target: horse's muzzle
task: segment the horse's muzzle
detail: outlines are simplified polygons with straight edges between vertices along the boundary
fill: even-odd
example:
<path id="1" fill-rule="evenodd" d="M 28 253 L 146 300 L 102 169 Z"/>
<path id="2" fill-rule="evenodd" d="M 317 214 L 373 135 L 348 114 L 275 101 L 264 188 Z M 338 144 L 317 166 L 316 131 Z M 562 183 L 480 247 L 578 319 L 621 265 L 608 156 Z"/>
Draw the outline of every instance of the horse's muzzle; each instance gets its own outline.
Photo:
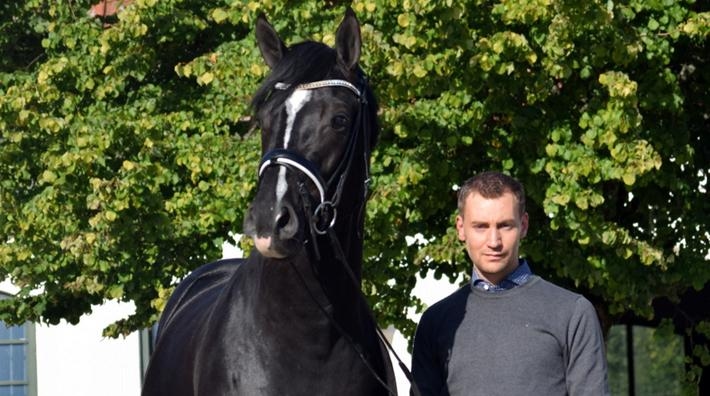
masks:
<path id="1" fill-rule="evenodd" d="M 253 239 L 257 250 L 265 257 L 274 258 L 285 258 L 293 255 L 301 250 L 303 243 L 303 222 L 292 205 L 286 202 L 281 203 L 277 208 L 267 205 L 254 203 L 259 202 L 258 195 L 249 209 L 245 218 L 244 227 L 244 233 Z"/>

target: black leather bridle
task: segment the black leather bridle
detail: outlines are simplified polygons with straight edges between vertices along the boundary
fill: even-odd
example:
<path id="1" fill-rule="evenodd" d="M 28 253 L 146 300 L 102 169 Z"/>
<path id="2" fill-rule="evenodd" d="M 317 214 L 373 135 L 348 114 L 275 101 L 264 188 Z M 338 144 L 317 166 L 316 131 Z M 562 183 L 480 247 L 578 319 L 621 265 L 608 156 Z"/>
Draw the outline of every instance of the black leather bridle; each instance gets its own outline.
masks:
<path id="1" fill-rule="evenodd" d="M 360 103 L 360 107 L 348 137 L 348 141 L 343 158 L 329 180 L 325 183 L 318 169 L 313 163 L 297 153 L 286 149 L 274 149 L 267 152 L 261 159 L 258 175 L 260 180 L 266 168 L 273 166 L 283 166 L 296 171 L 307 177 L 315 186 L 319 194 L 316 208 L 306 215 L 311 218 L 310 225 L 312 233 L 323 235 L 334 226 L 337 216 L 337 209 L 342 197 L 344 185 L 355 158 L 355 150 L 358 138 L 362 135 L 364 149 L 365 170 L 364 185 L 366 198 L 369 185 L 369 137 L 367 132 L 362 130 L 366 127 L 363 122 L 363 117 L 366 112 L 367 100 L 363 91 L 348 81 L 337 79 L 330 79 L 296 85 L 295 90 L 312 90 L 325 87 L 343 87 L 352 91 L 357 97 Z M 274 88 L 282 90 L 289 89 L 289 84 L 277 83 Z M 326 193 L 337 183 L 335 189 L 330 197 L 326 197 Z M 365 83 L 363 79 L 363 89 Z"/>
<path id="2" fill-rule="evenodd" d="M 342 197 L 345 182 L 355 159 L 355 151 L 359 137 L 362 137 L 365 173 L 363 178 L 364 190 L 363 203 L 367 198 L 370 180 L 369 174 L 370 140 L 369 131 L 365 130 L 369 124 L 364 119 L 367 115 L 367 99 L 365 95 L 365 80 L 361 79 L 361 90 L 348 81 L 338 79 L 329 79 L 297 85 L 293 90 L 311 90 L 326 87 L 343 87 L 352 91 L 358 98 L 360 105 L 355 121 L 352 126 L 343 158 L 326 184 L 323 180 L 322 175 L 314 164 L 296 152 L 281 148 L 269 150 L 261 159 L 258 174 L 260 180 L 265 170 L 272 166 L 282 166 L 300 173 L 312 182 L 318 191 L 318 204 L 312 211 L 310 206 L 311 198 L 303 182 L 299 182 L 299 189 L 306 214 L 309 218 L 311 241 L 316 260 L 320 261 L 320 254 L 317 243 L 317 235 L 328 235 L 334 252 L 351 280 L 375 325 L 377 335 L 397 360 L 400 368 L 410 382 L 412 394 L 416 396 L 420 394 L 410 372 L 389 343 L 378 325 L 366 299 L 360 288 L 360 283 L 349 264 L 333 228 L 337 219 L 337 209 Z M 338 323 L 329 311 L 313 295 L 301 273 L 293 266 L 314 301 L 331 323 L 353 348 L 374 377 L 392 396 L 396 396 L 396 392 L 382 379 L 371 365 L 359 346 Z M 290 85 L 282 83 L 276 83 L 274 88 L 281 90 L 289 89 Z M 336 186 L 331 196 L 326 196 L 334 184 Z"/>

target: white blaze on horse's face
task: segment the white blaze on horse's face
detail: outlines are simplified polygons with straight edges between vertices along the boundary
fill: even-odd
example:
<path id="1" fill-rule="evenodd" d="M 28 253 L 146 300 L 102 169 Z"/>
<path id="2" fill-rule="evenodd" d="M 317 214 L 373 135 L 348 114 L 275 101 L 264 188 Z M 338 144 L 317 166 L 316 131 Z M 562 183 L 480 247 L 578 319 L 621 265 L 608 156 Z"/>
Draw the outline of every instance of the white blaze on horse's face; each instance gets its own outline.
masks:
<path id="1" fill-rule="evenodd" d="M 291 135 L 294 127 L 297 114 L 310 99 L 312 95 L 311 90 L 302 90 L 296 89 L 286 101 L 285 106 L 287 115 L 286 126 L 285 125 L 283 148 L 287 149 L 291 139 Z M 282 166 L 279 171 L 278 180 L 276 188 L 276 197 L 277 207 L 280 207 L 281 201 L 287 190 L 288 186 L 286 180 L 286 168 Z"/>

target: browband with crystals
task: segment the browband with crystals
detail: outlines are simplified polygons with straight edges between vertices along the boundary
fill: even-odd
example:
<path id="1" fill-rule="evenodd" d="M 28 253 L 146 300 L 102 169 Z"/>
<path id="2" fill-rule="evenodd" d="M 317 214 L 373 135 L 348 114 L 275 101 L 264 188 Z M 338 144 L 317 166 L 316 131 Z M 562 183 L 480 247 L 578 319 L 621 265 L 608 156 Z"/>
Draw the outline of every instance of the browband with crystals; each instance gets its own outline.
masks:
<path id="1" fill-rule="evenodd" d="M 329 80 L 323 80 L 307 83 L 297 85 L 295 89 L 300 90 L 308 90 L 320 88 L 325 87 L 338 86 L 347 88 L 351 90 L 358 98 L 361 97 L 360 91 L 351 83 L 347 81 L 338 79 L 333 79 Z M 281 82 L 277 82 L 274 87 L 280 90 L 285 90 L 289 88 L 290 84 L 283 83 Z"/>

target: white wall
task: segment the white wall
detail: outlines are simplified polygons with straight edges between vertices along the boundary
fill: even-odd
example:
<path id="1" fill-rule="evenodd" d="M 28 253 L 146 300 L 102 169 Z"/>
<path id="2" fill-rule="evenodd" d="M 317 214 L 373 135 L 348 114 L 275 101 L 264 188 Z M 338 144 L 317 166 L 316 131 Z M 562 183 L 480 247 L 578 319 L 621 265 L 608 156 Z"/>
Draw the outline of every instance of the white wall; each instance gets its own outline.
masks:
<path id="1" fill-rule="evenodd" d="M 138 333 L 135 332 L 124 338 L 113 339 L 101 337 L 103 328 L 117 320 L 125 317 L 134 311 L 133 305 L 108 302 L 103 305 L 94 307 L 92 315 L 82 317 L 79 324 L 73 325 L 64 322 L 55 326 L 37 325 L 36 329 L 38 396 L 136 396 L 140 394 L 141 378 L 139 339 Z"/>
<path id="2" fill-rule="evenodd" d="M 78 325 L 72 325 L 65 322 L 52 326 L 41 324 L 35 324 L 37 376 L 37 391 L 39 396 L 138 396 L 140 392 L 140 358 L 138 333 L 134 333 L 125 338 L 113 339 L 106 339 L 101 336 L 102 329 L 116 320 L 128 316 L 134 309 L 132 305 L 109 302 L 101 306 L 95 306 L 92 314 L 83 316 Z M 0 291 L 14 295 L 18 289 L 8 282 L 1 282 Z"/>

